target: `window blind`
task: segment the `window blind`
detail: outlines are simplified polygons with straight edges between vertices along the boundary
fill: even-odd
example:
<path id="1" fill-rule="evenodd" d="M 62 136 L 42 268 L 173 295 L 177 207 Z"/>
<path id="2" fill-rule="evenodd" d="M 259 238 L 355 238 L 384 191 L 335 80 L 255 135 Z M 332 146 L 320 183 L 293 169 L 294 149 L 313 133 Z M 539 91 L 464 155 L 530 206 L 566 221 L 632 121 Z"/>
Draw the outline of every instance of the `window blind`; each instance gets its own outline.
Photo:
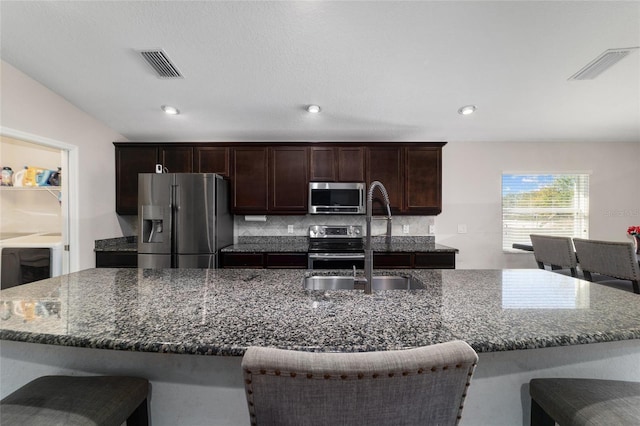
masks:
<path id="1" fill-rule="evenodd" d="M 512 251 L 513 243 L 531 244 L 529 234 L 536 234 L 588 238 L 589 232 L 588 226 L 589 210 L 589 174 L 504 174 L 502 176 L 502 211 L 503 233 L 503 250 Z"/>

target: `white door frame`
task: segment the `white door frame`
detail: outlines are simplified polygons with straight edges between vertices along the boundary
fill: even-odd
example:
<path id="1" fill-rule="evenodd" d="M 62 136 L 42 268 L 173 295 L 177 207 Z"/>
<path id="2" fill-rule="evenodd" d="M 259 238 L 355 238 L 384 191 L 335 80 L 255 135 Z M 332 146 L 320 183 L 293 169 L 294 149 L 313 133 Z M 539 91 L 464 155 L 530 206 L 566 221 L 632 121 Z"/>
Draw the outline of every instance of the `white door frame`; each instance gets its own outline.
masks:
<path id="1" fill-rule="evenodd" d="M 0 135 L 46 146 L 62 150 L 67 153 L 67 170 L 63 170 L 64 175 L 61 183 L 64 197 L 63 206 L 66 201 L 67 209 L 63 213 L 64 220 L 63 223 L 63 244 L 69 247 L 68 256 L 68 262 L 63 260 L 62 272 L 67 273 L 78 270 L 79 266 L 79 235 L 78 226 L 79 208 L 77 196 L 78 192 L 78 169 L 79 147 L 74 145 L 49 138 L 5 127 L 0 126 Z M 63 255 L 63 259 L 67 256 Z"/>

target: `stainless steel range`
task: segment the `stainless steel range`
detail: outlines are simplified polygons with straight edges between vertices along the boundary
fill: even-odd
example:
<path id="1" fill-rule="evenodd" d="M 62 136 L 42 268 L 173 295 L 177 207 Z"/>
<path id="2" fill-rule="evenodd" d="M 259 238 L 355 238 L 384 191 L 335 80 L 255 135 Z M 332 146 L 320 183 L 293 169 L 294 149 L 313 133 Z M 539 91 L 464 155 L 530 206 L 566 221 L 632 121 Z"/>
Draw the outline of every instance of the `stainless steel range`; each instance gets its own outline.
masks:
<path id="1" fill-rule="evenodd" d="M 313 225 L 309 227 L 309 242 L 308 269 L 353 269 L 354 265 L 358 270 L 364 268 L 364 246 L 362 226 L 356 225 Z"/>

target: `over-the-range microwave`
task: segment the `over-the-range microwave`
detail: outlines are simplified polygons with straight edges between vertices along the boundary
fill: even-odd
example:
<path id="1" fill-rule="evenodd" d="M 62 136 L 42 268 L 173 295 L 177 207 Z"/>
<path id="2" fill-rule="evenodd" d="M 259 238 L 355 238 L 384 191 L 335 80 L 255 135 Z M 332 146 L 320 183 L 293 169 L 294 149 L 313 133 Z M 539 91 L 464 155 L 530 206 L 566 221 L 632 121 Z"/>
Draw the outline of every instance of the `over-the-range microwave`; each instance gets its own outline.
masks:
<path id="1" fill-rule="evenodd" d="M 309 214 L 366 214 L 365 199 L 365 186 L 363 182 L 309 182 Z"/>

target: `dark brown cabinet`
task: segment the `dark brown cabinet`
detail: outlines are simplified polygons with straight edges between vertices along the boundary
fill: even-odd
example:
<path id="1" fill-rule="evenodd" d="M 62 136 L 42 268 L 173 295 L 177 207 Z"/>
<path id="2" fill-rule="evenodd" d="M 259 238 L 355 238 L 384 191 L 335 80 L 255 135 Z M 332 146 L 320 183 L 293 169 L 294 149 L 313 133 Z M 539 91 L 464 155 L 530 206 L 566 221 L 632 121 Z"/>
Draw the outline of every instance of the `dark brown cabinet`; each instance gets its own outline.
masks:
<path id="1" fill-rule="evenodd" d="M 138 173 L 151 172 L 155 172 L 155 165 L 157 162 L 158 150 L 157 146 L 151 145 L 147 146 L 116 146 L 116 213 L 123 215 L 137 215 L 138 190 Z"/>
<path id="2" fill-rule="evenodd" d="M 337 167 L 338 173 L 337 181 L 341 182 L 363 182 L 365 179 L 364 148 L 360 147 L 338 147 L 338 163 Z"/>
<path id="3" fill-rule="evenodd" d="M 268 212 L 272 212 L 278 214 L 290 214 L 294 213 L 303 214 L 308 211 L 308 170 L 307 147 L 275 147 L 270 149 L 271 156 L 269 166 L 270 170 L 269 193 L 269 207 Z"/>
<path id="4" fill-rule="evenodd" d="M 269 187 L 268 178 L 268 147 L 237 147 L 233 149 L 232 160 L 232 208 L 234 212 L 251 214 L 264 213 L 268 210 L 268 191 Z"/>
<path id="5" fill-rule="evenodd" d="M 455 269 L 455 252 L 426 252 L 404 253 L 380 253 L 374 253 L 374 268 L 399 269 Z"/>
<path id="6" fill-rule="evenodd" d="M 235 147 L 233 151 L 233 170 L 232 174 L 233 196 L 233 211 L 237 214 L 303 214 L 307 212 L 308 174 L 307 147 Z"/>
<path id="7" fill-rule="evenodd" d="M 116 213 L 126 215 L 137 215 L 137 174 L 145 172 L 155 172 L 155 164 L 161 164 L 170 172 L 217 173 L 230 179 L 233 214 L 306 214 L 308 209 L 308 181 L 363 182 L 381 181 L 388 190 L 393 214 L 436 215 L 441 212 L 442 142 L 433 143 L 413 142 L 402 143 L 374 142 L 364 143 L 326 142 L 308 143 L 300 142 L 267 144 L 254 142 L 240 143 L 129 143 L 115 142 L 116 152 Z M 387 215 L 380 192 L 374 191 L 374 215 Z"/>
<path id="8" fill-rule="evenodd" d="M 230 177 L 230 171 L 229 152 L 230 148 L 226 147 L 194 147 L 194 160 L 195 166 L 194 171 L 198 173 L 215 173 L 225 177 Z"/>
<path id="9" fill-rule="evenodd" d="M 404 198 L 403 212 L 408 213 L 435 215 L 441 213 L 441 147 L 406 147 L 405 152 L 404 167 L 405 165 Z"/>
<path id="10" fill-rule="evenodd" d="M 384 186 L 388 192 L 392 214 L 396 214 L 402 212 L 404 190 L 402 146 L 372 146 L 366 148 L 367 164 L 367 185 L 369 185 L 374 181 L 380 181 Z M 373 215 L 387 215 L 384 199 L 379 190 L 375 190 L 373 194 Z"/>
<path id="11" fill-rule="evenodd" d="M 364 149 L 358 146 L 353 147 L 310 147 L 310 172 L 309 181 L 346 182 L 363 182 L 365 178 Z"/>
<path id="12" fill-rule="evenodd" d="M 111 251 L 106 251 L 102 252 L 96 252 L 95 256 L 96 268 L 137 268 L 137 253 L 129 251 L 125 252 Z"/>
<path id="13" fill-rule="evenodd" d="M 173 146 L 168 147 L 166 146 L 160 146 L 158 149 L 158 164 L 162 164 L 162 165 L 166 173 L 190 173 L 194 172 L 193 163 L 193 147 Z"/>
<path id="14" fill-rule="evenodd" d="M 323 182 L 323 181 L 330 182 L 336 181 L 336 166 L 337 160 L 334 147 L 310 147 L 310 174 L 309 179 L 310 181 Z"/>
<path id="15" fill-rule="evenodd" d="M 230 269 L 233 268 L 240 268 L 259 269 L 268 268 L 291 269 L 307 269 L 307 253 L 285 253 L 257 252 L 255 253 L 221 253 L 221 267 Z"/>

